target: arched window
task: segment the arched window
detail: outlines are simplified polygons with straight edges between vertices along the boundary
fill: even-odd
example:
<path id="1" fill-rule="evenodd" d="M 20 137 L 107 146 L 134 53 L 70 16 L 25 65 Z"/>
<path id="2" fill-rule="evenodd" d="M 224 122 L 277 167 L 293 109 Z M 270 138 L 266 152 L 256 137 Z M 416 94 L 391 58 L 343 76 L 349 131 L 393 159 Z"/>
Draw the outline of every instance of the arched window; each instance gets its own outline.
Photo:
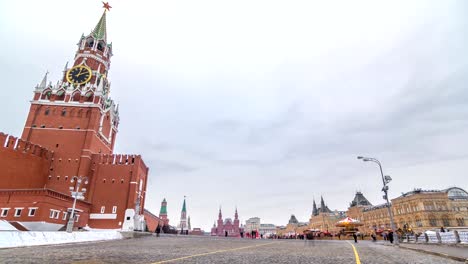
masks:
<path id="1" fill-rule="evenodd" d="M 63 110 L 62 108 L 61 116 L 66 116 L 66 108 L 64 108 Z"/>
<path id="2" fill-rule="evenodd" d="M 92 48 L 94 45 L 94 39 L 90 38 L 88 40 L 87 38 L 86 45 L 87 47 Z"/>
<path id="3" fill-rule="evenodd" d="M 98 41 L 97 49 L 100 51 L 104 51 L 105 44 L 101 41 L 99 43 Z"/>

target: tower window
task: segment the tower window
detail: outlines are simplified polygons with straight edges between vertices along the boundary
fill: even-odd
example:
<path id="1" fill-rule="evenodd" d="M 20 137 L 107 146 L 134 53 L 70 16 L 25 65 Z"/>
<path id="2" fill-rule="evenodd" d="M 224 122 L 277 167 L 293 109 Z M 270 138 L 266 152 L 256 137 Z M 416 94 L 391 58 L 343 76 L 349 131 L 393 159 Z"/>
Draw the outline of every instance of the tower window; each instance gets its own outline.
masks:
<path id="1" fill-rule="evenodd" d="M 41 128 L 45 128 L 46 126 L 45 125 L 41 125 Z"/>
<path id="2" fill-rule="evenodd" d="M 59 126 L 59 129 L 63 129 L 63 126 Z"/>
<path id="3" fill-rule="evenodd" d="M 37 127 L 34 123 L 32 126 L 33 128 Z"/>
<path id="4" fill-rule="evenodd" d="M 100 211 L 102 215 L 105 211 L 105 206 L 101 206 L 101 210 Z"/>
<path id="5" fill-rule="evenodd" d="M 97 48 L 99 51 L 103 51 L 103 47 L 101 43 L 98 43 Z"/>
<path id="6" fill-rule="evenodd" d="M 66 109 L 63 109 L 61 115 L 64 116 L 66 115 Z"/>
<path id="7" fill-rule="evenodd" d="M 50 110 L 48 109 L 46 109 L 44 113 L 45 115 L 49 115 Z"/>
<path id="8" fill-rule="evenodd" d="M 60 147 L 59 146 L 59 144 L 56 144 L 56 148 Z"/>

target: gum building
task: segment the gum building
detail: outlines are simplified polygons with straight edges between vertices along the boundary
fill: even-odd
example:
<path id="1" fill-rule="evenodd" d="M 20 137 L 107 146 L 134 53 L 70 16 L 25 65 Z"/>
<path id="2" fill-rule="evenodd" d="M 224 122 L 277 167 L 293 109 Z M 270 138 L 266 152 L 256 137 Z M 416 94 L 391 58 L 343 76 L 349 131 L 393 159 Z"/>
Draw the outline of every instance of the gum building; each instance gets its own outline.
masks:
<path id="1" fill-rule="evenodd" d="M 391 207 L 396 227 L 402 229 L 406 227 L 416 232 L 423 232 L 430 229 L 434 230 L 442 227 L 452 229 L 466 229 L 468 221 L 468 194 L 464 189 L 457 187 L 452 187 L 442 190 L 427 190 L 417 189 L 404 193 L 400 196 L 391 200 Z M 387 204 L 383 204 L 372 206 L 359 191 L 351 203 L 347 213 L 348 216 L 360 220 L 364 225 L 358 229 L 364 232 L 369 233 L 390 228 L 390 218 L 388 214 Z"/>
<path id="2" fill-rule="evenodd" d="M 119 125 L 119 108 L 110 96 L 110 82 L 108 78 L 110 67 L 110 60 L 113 54 L 112 43 L 108 42 L 106 28 L 106 9 L 93 30 L 87 35 L 82 35 L 78 40 L 77 47 L 72 66 L 67 64 L 63 70 L 63 77 L 53 84 L 47 80 L 47 73 L 34 89 L 29 111 L 21 138 L 0 133 L 0 219 L 8 221 L 20 230 L 63 230 L 68 220 L 73 202 L 69 187 L 75 187 L 70 179 L 81 176 L 84 180 L 80 188 L 84 188 L 84 197 L 76 202 L 76 211 L 75 228 L 123 229 L 128 230 L 143 229 L 145 198 L 149 170 L 140 155 L 114 154 L 114 147 Z"/>

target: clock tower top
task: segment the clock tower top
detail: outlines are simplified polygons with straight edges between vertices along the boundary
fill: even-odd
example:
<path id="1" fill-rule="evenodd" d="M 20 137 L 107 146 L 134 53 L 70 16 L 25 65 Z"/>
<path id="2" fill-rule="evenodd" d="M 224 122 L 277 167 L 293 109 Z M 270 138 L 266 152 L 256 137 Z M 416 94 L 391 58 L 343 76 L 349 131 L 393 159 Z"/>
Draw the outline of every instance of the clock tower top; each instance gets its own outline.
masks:
<path id="1" fill-rule="evenodd" d="M 111 7 L 108 3 L 103 3 L 105 9 L 93 30 L 87 35 L 82 34 L 78 43 L 78 47 L 74 57 L 74 62 L 70 68 L 67 62 L 63 71 L 63 77 L 55 85 L 47 81 L 47 74 L 34 90 L 34 97 L 31 103 L 31 108 L 22 137 L 24 140 L 33 141 L 49 148 L 62 145 L 57 142 L 53 142 L 42 134 L 52 130 L 64 135 L 64 142 L 72 131 L 76 133 L 90 133 L 82 140 L 86 142 L 79 146 L 88 150 L 92 153 L 112 153 L 114 145 L 115 137 L 118 131 L 119 119 L 118 107 L 110 97 L 110 83 L 108 79 L 108 73 L 110 66 L 110 59 L 112 55 L 112 44 L 107 41 L 106 15 Z M 77 148 L 76 151 L 67 150 L 69 154 L 74 153 L 81 156 L 81 149 Z M 89 152 L 82 155 L 90 156 Z M 90 140 L 96 136 L 97 140 Z"/>

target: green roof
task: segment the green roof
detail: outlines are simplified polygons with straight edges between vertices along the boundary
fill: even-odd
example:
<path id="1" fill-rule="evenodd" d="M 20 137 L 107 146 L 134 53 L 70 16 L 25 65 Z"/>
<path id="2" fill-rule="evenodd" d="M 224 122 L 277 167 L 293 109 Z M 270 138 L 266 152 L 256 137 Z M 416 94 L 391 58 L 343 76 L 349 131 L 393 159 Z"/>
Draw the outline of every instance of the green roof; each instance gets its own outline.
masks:
<path id="1" fill-rule="evenodd" d="M 106 39 L 107 34 L 106 33 L 106 12 L 104 12 L 100 19 L 98 23 L 92 32 L 93 37 L 98 40 L 103 40 L 107 42 Z"/>
<path id="2" fill-rule="evenodd" d="M 167 207 L 166 205 L 162 205 L 160 211 L 160 215 L 167 215 Z M 166 199 L 164 197 L 163 203 L 166 203 Z"/>
<path id="3" fill-rule="evenodd" d="M 183 204 L 182 212 L 186 212 L 186 203 L 185 198 Z"/>

